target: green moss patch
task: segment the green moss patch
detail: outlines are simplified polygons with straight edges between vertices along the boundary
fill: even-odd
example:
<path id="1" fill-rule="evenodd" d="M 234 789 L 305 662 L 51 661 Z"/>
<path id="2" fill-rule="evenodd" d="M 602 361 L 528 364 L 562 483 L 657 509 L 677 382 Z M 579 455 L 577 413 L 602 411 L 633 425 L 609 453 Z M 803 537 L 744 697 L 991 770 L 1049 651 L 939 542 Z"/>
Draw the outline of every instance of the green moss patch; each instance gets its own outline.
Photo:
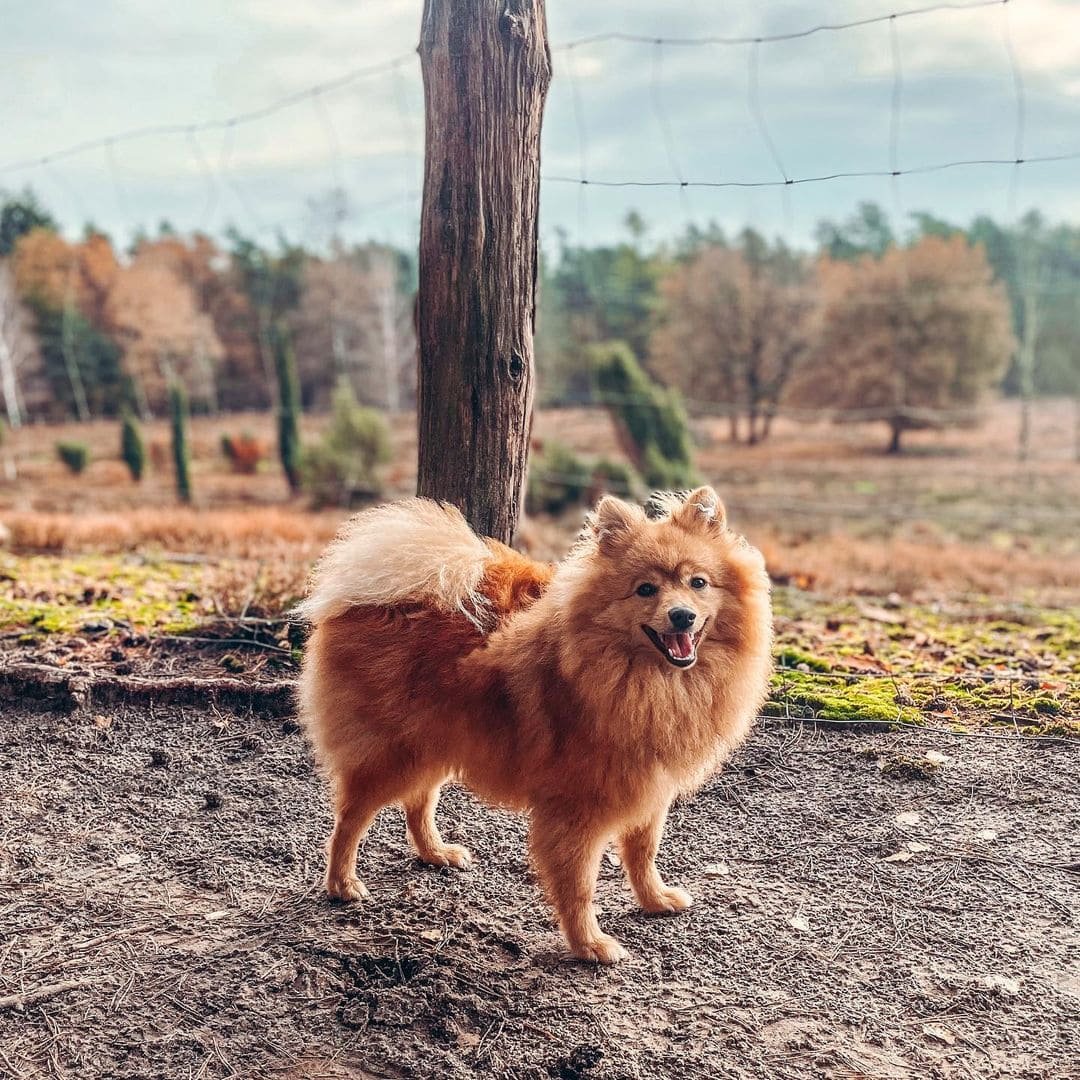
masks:
<path id="1" fill-rule="evenodd" d="M 1080 734 L 1080 615 L 1074 611 L 984 602 L 949 605 L 894 605 L 896 621 L 884 622 L 879 605 L 815 596 L 799 589 L 777 588 L 775 594 L 777 678 L 766 710 L 770 714 L 851 723 L 919 722 L 959 729 L 998 724 L 1025 733 Z"/>
<path id="2" fill-rule="evenodd" d="M 0 558 L 0 630 L 26 629 L 29 634 L 43 635 L 66 634 L 99 636 L 120 629 L 142 632 L 179 633 L 191 630 L 215 610 L 213 598 L 202 587 L 205 568 L 186 564 L 129 558 L 82 556 L 75 560 L 61 557 L 6 555 Z"/>
<path id="3" fill-rule="evenodd" d="M 783 671 L 772 676 L 770 697 L 764 709 L 766 715 L 816 720 L 827 723 L 890 725 L 899 721 L 920 722 L 921 714 L 905 702 L 898 693 L 896 684 L 889 678 L 867 679 L 823 679 L 810 672 Z"/>

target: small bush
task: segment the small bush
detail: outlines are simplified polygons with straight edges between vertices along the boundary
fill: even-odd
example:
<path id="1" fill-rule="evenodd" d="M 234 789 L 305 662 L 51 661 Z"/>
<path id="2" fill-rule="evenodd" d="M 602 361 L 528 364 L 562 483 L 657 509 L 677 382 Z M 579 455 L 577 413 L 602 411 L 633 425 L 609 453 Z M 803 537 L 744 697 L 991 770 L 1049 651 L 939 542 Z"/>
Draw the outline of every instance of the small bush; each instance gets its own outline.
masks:
<path id="1" fill-rule="evenodd" d="M 526 511 L 531 514 L 558 514 L 568 507 L 581 504 L 585 501 L 593 475 L 588 464 L 567 447 L 557 442 L 549 442 L 540 453 L 534 455 L 530 464 L 526 498 Z"/>
<path id="2" fill-rule="evenodd" d="M 534 454 L 531 462 L 526 497 L 526 511 L 531 514 L 546 513 L 556 515 L 573 506 L 590 505 L 607 492 L 625 498 L 635 498 L 641 491 L 641 479 L 633 467 L 626 463 L 609 459 L 599 459 L 591 463 L 564 445 L 556 442 L 549 442 L 542 450 Z"/>
<path id="3" fill-rule="evenodd" d="M 684 488 L 693 486 L 696 480 L 691 458 L 691 443 L 688 422 L 677 393 L 653 383 L 628 346 L 621 342 L 610 342 L 592 347 L 591 364 L 596 373 L 601 400 L 606 404 L 615 422 L 625 449 L 640 470 L 647 484 L 653 487 Z"/>
<path id="4" fill-rule="evenodd" d="M 641 495 L 643 483 L 637 471 L 627 462 L 603 458 L 593 463 L 590 487 L 587 502 L 594 503 L 602 494 L 611 494 L 624 498 L 633 499 Z"/>
<path id="5" fill-rule="evenodd" d="M 377 497 L 381 491 L 376 468 L 390 460 L 391 448 L 389 429 L 379 411 L 359 405 L 348 383 L 342 379 L 333 397 L 333 416 L 330 426 L 320 442 L 305 449 L 301 461 L 301 473 L 304 487 L 308 490 L 316 508 L 333 505 L 344 506 Z"/>
<path id="6" fill-rule="evenodd" d="M 121 457 L 127 466 L 134 482 L 141 481 L 145 468 L 146 458 L 146 450 L 138 423 L 133 415 L 129 410 L 125 409 L 122 413 L 121 430 Z"/>
<path id="7" fill-rule="evenodd" d="M 238 474 L 251 475 L 256 472 L 261 462 L 267 459 L 269 452 L 267 445 L 252 434 L 245 432 L 236 437 L 224 433 L 221 438 L 222 452 L 229 462 L 233 472 Z"/>
<path id="8" fill-rule="evenodd" d="M 89 447 L 85 443 L 75 442 L 57 442 L 56 449 L 59 460 L 65 465 L 72 474 L 79 475 L 84 471 L 90 459 Z"/>

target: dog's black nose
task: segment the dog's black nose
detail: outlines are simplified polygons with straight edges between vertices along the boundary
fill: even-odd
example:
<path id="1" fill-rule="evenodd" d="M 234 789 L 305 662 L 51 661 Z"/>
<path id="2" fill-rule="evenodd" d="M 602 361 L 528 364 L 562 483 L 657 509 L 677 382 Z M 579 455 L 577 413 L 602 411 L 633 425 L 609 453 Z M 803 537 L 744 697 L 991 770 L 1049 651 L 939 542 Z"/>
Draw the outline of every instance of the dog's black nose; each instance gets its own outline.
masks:
<path id="1" fill-rule="evenodd" d="M 670 610 L 668 614 L 671 624 L 676 631 L 687 631 L 694 623 L 696 619 L 696 613 L 691 609 L 684 607 L 677 607 Z"/>

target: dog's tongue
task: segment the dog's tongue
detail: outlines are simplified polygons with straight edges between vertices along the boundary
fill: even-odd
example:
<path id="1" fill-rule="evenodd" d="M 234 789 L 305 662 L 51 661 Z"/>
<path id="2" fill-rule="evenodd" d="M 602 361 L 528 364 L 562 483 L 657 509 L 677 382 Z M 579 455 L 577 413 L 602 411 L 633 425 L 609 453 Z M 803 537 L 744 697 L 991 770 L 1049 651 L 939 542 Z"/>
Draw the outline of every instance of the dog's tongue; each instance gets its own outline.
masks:
<path id="1" fill-rule="evenodd" d="M 691 635 L 687 633 L 672 633 L 662 635 L 663 641 L 670 654 L 678 659 L 686 659 L 693 655 L 693 645 Z"/>

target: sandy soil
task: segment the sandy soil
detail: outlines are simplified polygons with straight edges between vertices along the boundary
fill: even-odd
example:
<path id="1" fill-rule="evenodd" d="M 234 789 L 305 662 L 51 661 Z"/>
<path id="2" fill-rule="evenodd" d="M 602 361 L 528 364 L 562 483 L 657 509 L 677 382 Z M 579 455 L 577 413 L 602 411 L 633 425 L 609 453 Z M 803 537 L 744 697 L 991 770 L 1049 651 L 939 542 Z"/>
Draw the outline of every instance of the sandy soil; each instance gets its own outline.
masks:
<path id="1" fill-rule="evenodd" d="M 528 870 L 521 819 L 477 806 L 464 792 L 449 792 L 439 813 L 446 835 L 471 846 L 479 864 L 469 873 L 424 869 L 408 854 L 398 813 L 383 812 L 360 858 L 374 900 L 363 907 L 334 905 L 318 889 L 329 811 L 301 734 L 291 720 L 204 707 L 120 707 L 107 713 L 30 712 L 15 706 L 0 717 L 0 1074 L 23 1078 L 248 1077 L 332 1078 L 469 1076 L 587 1078 L 1061 1078 L 1080 1075 L 1080 936 L 1077 931 L 1080 818 L 1080 746 L 1019 740 L 819 731 L 809 727 L 762 727 L 725 773 L 673 812 L 661 859 L 664 873 L 696 894 L 697 905 L 683 917 L 657 920 L 636 913 L 618 867 L 605 860 L 598 896 L 605 925 L 632 950 L 627 964 L 603 971 L 568 960 Z M 902 767 L 929 751 L 949 757 L 936 772 Z"/>

